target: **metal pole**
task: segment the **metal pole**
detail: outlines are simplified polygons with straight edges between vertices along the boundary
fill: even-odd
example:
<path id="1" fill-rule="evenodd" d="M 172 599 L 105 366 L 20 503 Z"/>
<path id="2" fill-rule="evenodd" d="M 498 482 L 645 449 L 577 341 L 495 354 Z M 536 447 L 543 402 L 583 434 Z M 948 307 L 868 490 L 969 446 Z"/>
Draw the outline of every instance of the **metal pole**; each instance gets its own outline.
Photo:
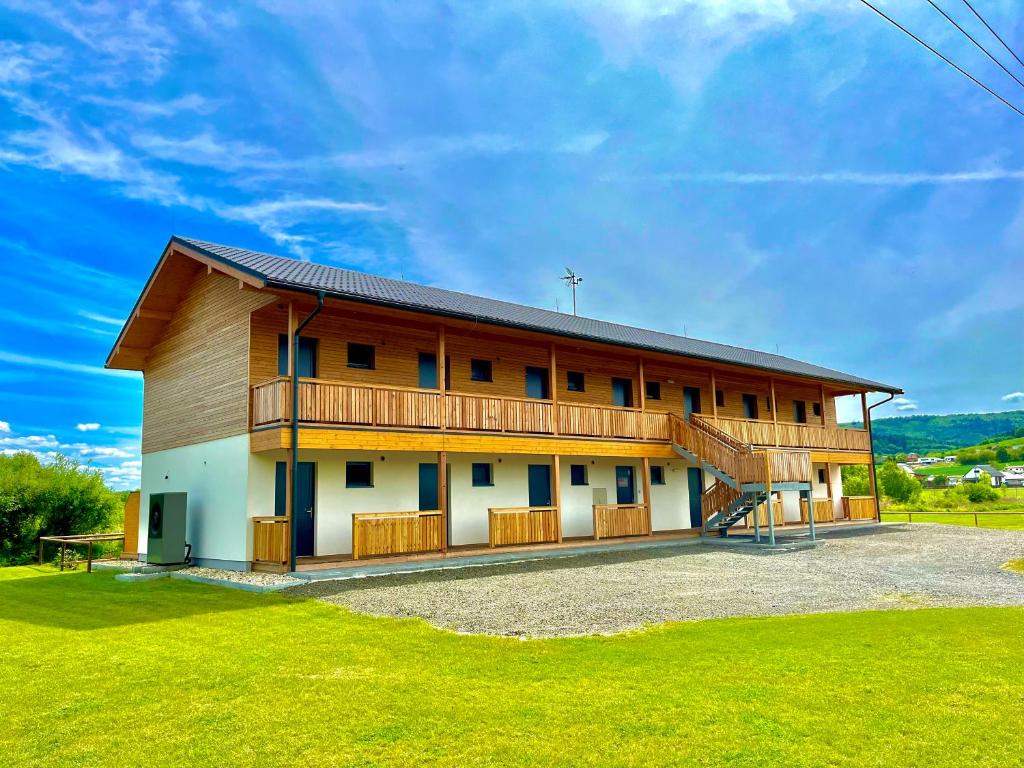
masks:
<path id="1" fill-rule="evenodd" d="M 770 455 L 768 451 L 765 451 L 765 483 L 766 507 L 769 531 L 769 540 L 770 546 L 774 547 L 776 543 L 774 525 L 774 518 L 773 511 L 771 507 L 771 489 L 772 485 L 771 478 Z"/>
<path id="2" fill-rule="evenodd" d="M 807 491 L 808 512 L 809 518 L 810 536 L 812 541 L 816 541 L 814 511 L 813 486 L 812 482 L 811 489 Z"/>
<path id="3" fill-rule="evenodd" d="M 291 367 L 291 386 L 292 408 L 291 439 L 291 517 L 289 521 L 290 537 L 289 560 L 289 570 L 293 573 L 296 569 L 297 529 L 296 520 L 298 513 L 298 486 L 297 481 L 299 428 L 298 423 L 299 403 L 299 388 L 298 365 L 300 334 L 323 308 L 325 295 L 321 290 L 317 295 L 317 306 L 300 324 L 294 331 Z"/>

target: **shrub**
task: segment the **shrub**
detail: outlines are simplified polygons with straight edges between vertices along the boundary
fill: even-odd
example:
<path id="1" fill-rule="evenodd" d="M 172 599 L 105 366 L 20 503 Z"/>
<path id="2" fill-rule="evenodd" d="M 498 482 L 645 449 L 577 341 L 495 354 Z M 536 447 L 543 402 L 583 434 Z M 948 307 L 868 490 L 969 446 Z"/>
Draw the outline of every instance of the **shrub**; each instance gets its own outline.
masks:
<path id="1" fill-rule="evenodd" d="M 878 480 L 882 493 L 888 498 L 898 503 L 904 503 L 916 500 L 920 497 L 922 487 L 920 482 L 915 478 L 909 475 L 897 466 L 895 461 L 891 459 L 886 461 L 878 472 Z"/>
<path id="2" fill-rule="evenodd" d="M 868 467 L 865 465 L 843 465 L 841 469 L 842 484 L 843 494 L 849 496 L 865 496 L 870 495 L 870 483 L 868 475 Z"/>
<path id="3" fill-rule="evenodd" d="M 120 495 L 106 487 L 99 471 L 88 467 L 83 467 L 73 460 L 59 455 L 51 464 L 44 465 L 34 456 L 27 452 L 9 456 L 0 455 L 0 564 L 13 564 L 29 562 L 36 551 L 36 543 L 39 535 L 62 535 L 108 531 L 117 525 L 123 505 Z"/>
<path id="4" fill-rule="evenodd" d="M 81 559 L 80 553 L 73 547 L 66 547 L 64 558 L 64 570 L 76 570 Z M 59 568 L 61 565 L 61 554 L 59 546 L 53 558 L 53 565 Z"/>
<path id="5" fill-rule="evenodd" d="M 980 503 L 999 500 L 1000 496 L 999 492 L 991 486 L 991 477 L 988 473 L 982 472 L 977 482 L 971 483 L 964 483 L 961 487 L 963 495 L 972 503 Z"/>

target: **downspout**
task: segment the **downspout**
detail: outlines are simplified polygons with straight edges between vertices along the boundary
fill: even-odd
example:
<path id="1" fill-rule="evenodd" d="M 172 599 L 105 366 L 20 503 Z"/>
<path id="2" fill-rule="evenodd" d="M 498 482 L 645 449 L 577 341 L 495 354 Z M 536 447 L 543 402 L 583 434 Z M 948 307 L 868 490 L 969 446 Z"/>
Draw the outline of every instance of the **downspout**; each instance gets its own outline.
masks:
<path id="1" fill-rule="evenodd" d="M 865 426 L 868 432 L 871 451 L 871 456 L 870 471 L 874 480 L 875 495 L 876 521 L 880 523 L 880 505 L 878 483 L 875 468 L 875 455 L 873 445 L 873 436 L 871 428 L 871 410 L 879 406 L 889 402 L 895 398 L 896 393 L 890 393 L 889 397 L 867 408 L 868 417 Z"/>
<path id="2" fill-rule="evenodd" d="M 291 394 L 292 408 L 291 431 L 291 465 L 290 469 L 292 502 L 291 507 L 289 560 L 289 571 L 293 573 L 296 569 L 297 529 L 296 522 L 299 498 L 297 481 L 299 428 L 298 420 L 299 406 L 299 384 L 298 367 L 300 335 L 304 328 L 317 316 L 324 306 L 325 293 L 320 290 L 317 294 L 317 306 L 296 328 L 293 338 L 291 368 Z"/>

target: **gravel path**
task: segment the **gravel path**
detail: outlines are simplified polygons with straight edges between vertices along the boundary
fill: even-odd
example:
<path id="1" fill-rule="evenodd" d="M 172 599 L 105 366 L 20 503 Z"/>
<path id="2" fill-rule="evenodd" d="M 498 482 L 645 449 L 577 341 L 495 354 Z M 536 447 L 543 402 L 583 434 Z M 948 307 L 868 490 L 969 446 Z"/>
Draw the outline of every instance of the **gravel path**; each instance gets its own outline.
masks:
<path id="1" fill-rule="evenodd" d="M 310 583 L 287 593 L 315 597 L 365 613 L 403 617 L 420 616 L 435 626 L 468 633 L 540 637 L 611 633 L 669 620 L 943 606 L 1024 605 L 1024 577 L 999 569 L 1007 560 L 1024 557 L 1024 532 L 934 524 L 890 525 L 868 531 L 833 533 L 818 548 L 771 554 L 708 546 L 597 555 L 344 581 Z"/>

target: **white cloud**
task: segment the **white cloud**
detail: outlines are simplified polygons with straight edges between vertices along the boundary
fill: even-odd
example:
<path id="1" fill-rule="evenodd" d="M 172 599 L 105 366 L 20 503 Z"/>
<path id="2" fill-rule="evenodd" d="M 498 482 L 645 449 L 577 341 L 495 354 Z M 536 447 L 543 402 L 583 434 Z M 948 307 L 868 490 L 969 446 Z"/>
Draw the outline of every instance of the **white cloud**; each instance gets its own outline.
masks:
<path id="1" fill-rule="evenodd" d="M 91 423 L 77 423 L 76 429 L 83 432 L 94 431 L 99 429 L 101 425 L 98 423 L 93 422 Z"/>
<path id="2" fill-rule="evenodd" d="M 78 314 L 83 317 L 104 324 L 120 327 L 124 325 L 124 321 L 119 319 L 83 310 L 79 310 Z"/>
<path id="3" fill-rule="evenodd" d="M 0 362 L 4 362 L 17 365 L 54 370 L 59 370 L 74 373 L 132 378 L 138 378 L 138 373 L 131 371 L 108 369 L 96 366 L 68 362 L 46 358 L 34 357 L 0 350 Z"/>
<path id="4" fill-rule="evenodd" d="M 607 141 L 609 137 L 609 133 L 602 131 L 591 132 L 577 136 L 562 144 L 559 148 L 560 151 L 572 154 L 588 154 L 599 147 Z"/>
<path id="5" fill-rule="evenodd" d="M 1024 391 L 1014 391 L 1016 392 L 1011 392 L 1002 396 L 1001 400 L 1005 402 L 1024 402 Z"/>
<path id="6" fill-rule="evenodd" d="M 152 157 L 176 163 L 213 168 L 220 170 L 261 169 L 265 170 L 284 166 L 281 162 L 275 159 L 270 151 L 258 145 L 239 141 L 225 141 L 217 138 L 207 131 L 187 138 L 173 138 L 151 133 L 142 133 L 132 137 L 132 144 Z"/>
<path id="7" fill-rule="evenodd" d="M 14 449 L 56 449 L 60 447 L 60 443 L 55 436 L 56 435 L 34 435 L 16 436 L 0 438 L 0 445 Z"/>
<path id="8" fill-rule="evenodd" d="M 878 173 L 851 171 L 832 171 L 803 174 L 799 173 L 715 172 L 669 172 L 651 175 L 650 179 L 668 183 L 713 183 L 743 185 L 793 184 L 798 185 L 825 184 L 905 187 L 909 186 L 984 183 L 995 181 L 1024 181 L 1024 170 L 995 168 L 986 170 L 930 173 L 924 172 L 906 172 Z"/>
<path id="9" fill-rule="evenodd" d="M 0 433 L 11 433 L 10 423 L 6 421 L 0 421 Z"/>
<path id="10" fill-rule="evenodd" d="M 897 397 L 892 402 L 896 409 L 896 410 L 904 412 L 918 410 L 919 407 L 916 401 L 910 398 L 904 397 Z"/>
<path id="11" fill-rule="evenodd" d="M 172 116 L 184 112 L 194 112 L 200 114 L 208 114 L 214 112 L 218 103 L 195 93 L 164 101 L 143 101 L 94 95 L 87 95 L 82 98 L 84 102 L 120 110 L 131 113 L 143 119 Z"/>

